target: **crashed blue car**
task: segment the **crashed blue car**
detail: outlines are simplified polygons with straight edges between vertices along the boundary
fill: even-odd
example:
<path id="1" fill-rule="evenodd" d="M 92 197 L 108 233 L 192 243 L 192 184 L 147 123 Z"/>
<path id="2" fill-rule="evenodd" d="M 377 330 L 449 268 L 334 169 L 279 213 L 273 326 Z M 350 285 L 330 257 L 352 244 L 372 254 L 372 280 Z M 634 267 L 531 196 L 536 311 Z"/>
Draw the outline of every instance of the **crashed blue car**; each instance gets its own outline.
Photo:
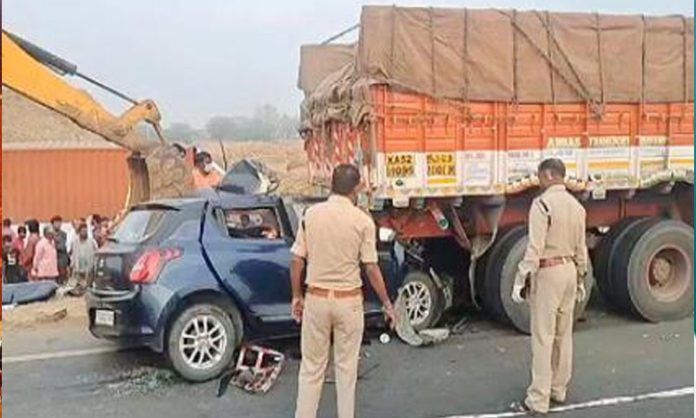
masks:
<path id="1" fill-rule="evenodd" d="M 266 195 L 242 195 L 218 191 L 207 196 L 156 201 L 133 206 L 97 256 L 95 278 L 87 293 L 90 332 L 97 337 L 145 345 L 165 355 L 178 373 L 190 381 L 204 381 L 218 376 L 232 360 L 235 350 L 241 343 L 297 335 L 300 327 L 292 320 L 290 311 L 291 291 L 289 276 L 290 252 L 298 225 L 298 218 L 312 201 L 301 201 Z M 395 296 L 402 284 L 408 269 L 403 257 L 395 255 L 395 243 L 380 242 L 380 262 L 390 294 Z M 367 285 L 365 289 L 365 310 L 368 323 L 382 320 L 379 301 Z"/>

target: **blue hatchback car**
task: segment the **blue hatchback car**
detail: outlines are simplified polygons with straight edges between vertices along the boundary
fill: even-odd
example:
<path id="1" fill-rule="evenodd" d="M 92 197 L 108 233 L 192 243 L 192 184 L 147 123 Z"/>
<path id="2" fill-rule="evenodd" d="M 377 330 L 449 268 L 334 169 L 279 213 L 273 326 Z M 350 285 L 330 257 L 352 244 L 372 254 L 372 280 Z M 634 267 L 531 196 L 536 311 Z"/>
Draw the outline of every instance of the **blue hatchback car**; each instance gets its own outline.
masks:
<path id="1" fill-rule="evenodd" d="M 290 315 L 291 290 L 289 277 L 290 251 L 298 224 L 298 215 L 313 202 L 285 200 L 276 196 L 241 195 L 217 192 L 212 196 L 150 202 L 132 208 L 104 247 L 97 254 L 95 279 L 87 294 L 90 332 L 97 337 L 139 343 L 165 354 L 177 372 L 191 381 L 204 381 L 218 376 L 231 361 L 235 350 L 244 341 L 264 340 L 295 335 L 300 331 Z M 381 243 L 380 262 L 389 292 L 394 296 L 402 284 L 407 269 L 402 257 L 395 254 L 393 243 Z M 381 321 L 381 306 L 369 286 L 365 286 L 365 304 L 367 319 Z"/>

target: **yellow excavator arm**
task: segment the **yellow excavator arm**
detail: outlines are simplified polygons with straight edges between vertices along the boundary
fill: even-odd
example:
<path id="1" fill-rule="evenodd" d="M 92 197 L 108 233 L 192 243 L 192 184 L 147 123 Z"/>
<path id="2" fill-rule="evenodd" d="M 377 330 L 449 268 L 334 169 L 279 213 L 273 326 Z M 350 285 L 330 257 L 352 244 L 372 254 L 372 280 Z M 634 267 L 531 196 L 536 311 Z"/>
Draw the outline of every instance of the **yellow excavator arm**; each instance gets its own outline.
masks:
<path id="1" fill-rule="evenodd" d="M 3 30 L 2 35 L 2 84 L 24 96 L 69 118 L 79 126 L 102 137 L 107 141 L 132 151 L 128 161 L 131 176 L 126 206 L 148 200 L 169 197 L 178 197 L 188 194 L 193 188 L 190 170 L 176 148 L 164 139 L 160 125 L 161 116 L 155 103 L 150 100 L 137 101 L 77 71 L 77 66 L 40 48 L 33 44 Z M 85 91 L 69 84 L 61 75 L 71 75 L 80 77 L 130 102 L 132 106 L 120 116 L 115 116 Z M 158 140 L 149 140 L 141 135 L 135 127 L 142 122 L 149 123 L 158 135 Z"/>

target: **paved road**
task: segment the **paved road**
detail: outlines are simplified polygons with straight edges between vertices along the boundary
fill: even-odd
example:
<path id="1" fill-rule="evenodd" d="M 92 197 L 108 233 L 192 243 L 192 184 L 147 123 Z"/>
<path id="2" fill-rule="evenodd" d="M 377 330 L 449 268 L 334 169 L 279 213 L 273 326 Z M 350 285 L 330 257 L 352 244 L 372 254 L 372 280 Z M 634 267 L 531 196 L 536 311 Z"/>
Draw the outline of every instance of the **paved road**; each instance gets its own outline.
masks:
<path id="1" fill-rule="evenodd" d="M 101 417 L 137 418 L 166 417 L 239 417 L 260 418 L 291 417 L 296 387 L 297 360 L 290 361 L 276 386 L 266 395 L 252 397 L 232 388 L 221 398 L 215 398 L 216 382 L 194 385 L 181 382 L 166 369 L 159 357 L 143 350 L 110 352 L 114 347 L 91 339 L 81 328 L 62 329 L 57 326 L 53 330 L 39 329 L 19 333 L 11 331 L 5 333 L 4 408 L 6 417 L 62 418 Z M 504 412 L 509 402 L 521 397 L 528 380 L 528 339 L 481 319 L 475 319 L 464 334 L 452 337 L 442 345 L 429 348 L 412 348 L 395 341 L 385 345 L 375 343 L 365 346 L 361 368 L 368 372 L 359 384 L 359 416 L 364 417 L 445 417 Z M 693 319 L 663 324 L 646 324 L 593 309 L 584 323 L 578 325 L 576 335 L 576 371 L 569 402 L 573 404 L 687 388 L 693 389 Z M 554 414 L 560 417 L 693 417 L 693 395 L 692 391 L 665 398 L 634 401 L 630 398 L 619 398 L 622 403 L 612 406 L 599 406 Z M 326 384 L 320 417 L 335 417 L 334 386 Z"/>

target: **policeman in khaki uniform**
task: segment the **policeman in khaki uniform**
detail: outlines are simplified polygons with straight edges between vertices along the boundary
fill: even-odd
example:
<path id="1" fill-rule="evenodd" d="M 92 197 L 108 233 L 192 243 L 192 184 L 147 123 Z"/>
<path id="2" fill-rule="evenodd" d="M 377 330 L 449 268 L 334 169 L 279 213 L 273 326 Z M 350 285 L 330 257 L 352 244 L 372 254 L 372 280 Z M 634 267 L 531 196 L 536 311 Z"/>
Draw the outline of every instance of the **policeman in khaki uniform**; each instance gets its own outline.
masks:
<path id="1" fill-rule="evenodd" d="M 538 176 L 543 193 L 532 202 L 529 214 L 529 241 L 524 258 L 519 265 L 513 288 L 512 297 L 517 304 L 528 300 L 531 315 L 532 381 L 527 391 L 526 399 L 511 405 L 515 411 L 531 413 L 548 413 L 550 403 L 561 404 L 566 401 L 567 387 L 572 373 L 574 304 L 587 298 L 584 281 L 588 263 L 585 233 L 586 211 L 564 186 L 565 166 L 560 159 L 546 159 L 538 166 Z"/>
<path id="2" fill-rule="evenodd" d="M 335 168 L 332 178 L 332 194 L 327 201 L 313 206 L 307 210 L 292 249 L 294 256 L 291 268 L 291 276 L 293 295 L 292 305 L 293 317 L 302 324 L 301 337 L 302 358 L 300 367 L 296 414 L 296 418 L 316 418 L 317 411 L 328 362 L 332 333 L 333 338 L 338 418 L 353 418 L 360 346 L 362 341 L 364 324 L 362 285 L 360 270 L 362 264 L 373 288 L 383 304 L 387 320 L 394 325 L 394 311 L 388 296 L 378 262 L 375 224 L 370 216 L 355 206 L 360 188 L 360 173 L 354 165 L 342 164 Z M 303 296 L 302 275 L 306 263 L 307 269 L 306 276 L 307 294 Z"/>

